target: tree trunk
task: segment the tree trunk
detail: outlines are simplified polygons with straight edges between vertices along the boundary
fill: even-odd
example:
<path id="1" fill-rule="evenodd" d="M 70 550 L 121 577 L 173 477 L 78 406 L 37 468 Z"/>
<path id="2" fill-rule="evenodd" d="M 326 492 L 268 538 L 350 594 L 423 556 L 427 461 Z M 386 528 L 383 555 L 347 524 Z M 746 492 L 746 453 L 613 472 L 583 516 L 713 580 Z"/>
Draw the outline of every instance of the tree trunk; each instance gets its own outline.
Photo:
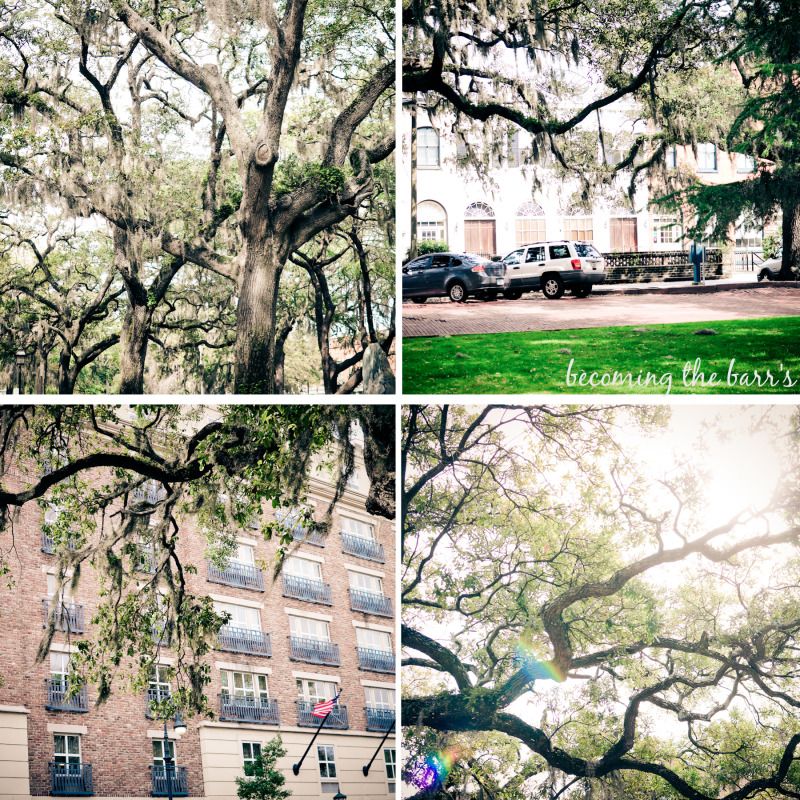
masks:
<path id="1" fill-rule="evenodd" d="M 59 354 L 58 375 L 58 390 L 59 394 L 72 394 L 74 390 L 74 384 L 70 370 L 71 356 L 70 350 L 66 346 L 61 349 Z"/>
<path id="2" fill-rule="evenodd" d="M 288 254 L 285 243 L 276 238 L 268 238 L 260 235 L 257 230 L 247 235 L 247 254 L 243 274 L 237 310 L 237 325 L 234 364 L 235 371 L 234 390 L 237 394 L 275 394 L 275 352 L 276 306 L 280 274 Z M 263 227 L 255 225 L 256 230 Z"/>
<path id="3" fill-rule="evenodd" d="M 144 386 L 144 373 L 150 323 L 150 314 L 146 304 L 146 293 L 128 290 L 130 305 L 123 321 L 120 339 L 120 394 L 142 394 Z M 134 295 L 144 294 L 144 304 L 139 297 L 134 301 Z"/>
<path id="4" fill-rule="evenodd" d="M 796 280 L 796 271 L 800 266 L 800 198 L 785 198 L 782 209 L 782 243 L 783 247 L 781 268 L 779 274 L 779 280 Z"/>
<path id="5" fill-rule="evenodd" d="M 274 358 L 275 366 L 275 394 L 283 394 L 285 390 L 285 347 L 286 341 L 293 328 L 293 324 L 287 323 L 279 332 L 275 340 L 275 354 Z"/>

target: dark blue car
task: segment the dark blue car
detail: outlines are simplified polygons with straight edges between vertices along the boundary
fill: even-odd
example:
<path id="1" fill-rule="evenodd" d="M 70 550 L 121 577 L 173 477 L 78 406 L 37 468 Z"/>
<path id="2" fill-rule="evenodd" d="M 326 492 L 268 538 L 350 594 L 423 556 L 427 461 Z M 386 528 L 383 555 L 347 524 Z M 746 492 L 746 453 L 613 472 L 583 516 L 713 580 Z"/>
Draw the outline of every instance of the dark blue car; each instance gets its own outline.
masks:
<path id="1" fill-rule="evenodd" d="M 424 303 L 427 298 L 448 296 L 452 302 L 465 302 L 470 295 L 482 299 L 493 300 L 503 291 L 505 277 L 505 264 L 488 260 L 475 254 L 457 253 L 436 253 L 417 257 L 403 266 L 402 285 L 403 299 L 409 299 L 416 303 Z"/>

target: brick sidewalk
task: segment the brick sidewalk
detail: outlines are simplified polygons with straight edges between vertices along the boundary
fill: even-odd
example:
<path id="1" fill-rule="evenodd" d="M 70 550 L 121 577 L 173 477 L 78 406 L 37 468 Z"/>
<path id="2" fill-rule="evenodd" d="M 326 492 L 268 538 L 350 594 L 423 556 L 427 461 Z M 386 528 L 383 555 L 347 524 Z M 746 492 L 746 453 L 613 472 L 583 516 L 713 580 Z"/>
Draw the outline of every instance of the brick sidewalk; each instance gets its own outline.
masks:
<path id="1" fill-rule="evenodd" d="M 628 294 L 616 291 L 580 299 L 568 295 L 557 301 L 548 301 L 539 293 L 525 295 L 517 301 L 501 300 L 490 302 L 469 301 L 463 304 L 429 301 L 424 305 L 403 303 L 403 337 L 411 337 L 568 329 L 623 325 L 642 325 L 663 323 L 700 322 L 800 315 L 800 292 L 795 284 L 789 285 L 770 284 L 730 286 L 713 291 L 662 291 Z"/>

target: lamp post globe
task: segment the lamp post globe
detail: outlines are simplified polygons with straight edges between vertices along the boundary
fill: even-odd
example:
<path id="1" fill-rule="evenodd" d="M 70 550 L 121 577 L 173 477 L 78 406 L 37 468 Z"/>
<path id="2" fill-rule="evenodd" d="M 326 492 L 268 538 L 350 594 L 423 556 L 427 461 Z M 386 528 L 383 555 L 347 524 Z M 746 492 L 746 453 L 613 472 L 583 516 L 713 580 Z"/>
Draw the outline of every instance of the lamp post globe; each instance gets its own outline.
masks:
<path id="1" fill-rule="evenodd" d="M 347 800 L 347 796 L 340 791 L 336 791 L 338 792 L 333 796 L 332 800 Z"/>

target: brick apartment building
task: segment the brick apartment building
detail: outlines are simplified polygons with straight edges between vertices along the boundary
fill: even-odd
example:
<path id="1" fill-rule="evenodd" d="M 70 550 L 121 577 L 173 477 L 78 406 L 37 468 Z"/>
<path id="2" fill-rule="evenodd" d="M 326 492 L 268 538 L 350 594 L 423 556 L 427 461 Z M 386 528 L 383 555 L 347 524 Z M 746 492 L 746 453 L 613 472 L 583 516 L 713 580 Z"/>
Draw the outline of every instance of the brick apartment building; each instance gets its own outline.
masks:
<path id="1" fill-rule="evenodd" d="M 395 731 L 380 745 L 395 716 L 394 541 L 392 524 L 364 512 L 367 476 L 360 462 L 343 499 L 338 503 L 329 535 L 306 532 L 294 522 L 291 510 L 266 511 L 292 527 L 296 546 L 277 579 L 259 564 L 272 565 L 277 545 L 263 540 L 255 526 L 239 531 L 237 556 L 222 569 L 205 560 L 205 540 L 191 518 L 180 519 L 179 557 L 198 568 L 187 580 L 191 593 L 212 596 L 216 607 L 232 614 L 208 660 L 212 675 L 207 693 L 216 718 L 189 717 L 187 732 L 177 737 L 168 724 L 176 766 L 173 796 L 236 798 L 236 781 L 263 744 L 279 732 L 288 753 L 279 764 L 296 799 L 331 797 L 339 791 L 350 799 L 371 800 L 393 796 L 395 789 Z M 149 698 L 158 699 L 170 691 L 169 681 L 156 669 L 146 694 L 134 696 L 117 687 L 106 703 L 96 706 L 93 686 L 72 697 L 65 696 L 62 677 L 77 640 L 92 636 L 92 619 L 98 603 L 98 577 L 86 563 L 73 596 L 53 597 L 57 562 L 52 541 L 42 530 L 43 512 L 35 503 L 27 503 L 14 524 L 13 587 L 0 586 L 0 798 L 20 800 L 49 795 L 141 798 L 167 795 L 164 767 L 163 723 L 151 718 Z M 295 778 L 290 765 L 298 761 L 319 722 L 311 714 L 313 703 L 342 690 L 341 698 Z M 35 660 L 50 602 L 61 602 L 63 631 L 57 631 L 49 653 L 41 664 Z M 333 484 L 322 475 L 312 481 L 309 498 L 319 519 L 332 495 Z M 152 569 L 153 561 L 146 552 L 141 565 L 143 580 Z M 9 485 L 24 480 L 25 466 L 16 465 L 21 475 L 6 474 Z M 159 663 L 169 667 L 175 654 L 167 647 Z M 361 768 L 377 753 L 366 778 Z"/>

